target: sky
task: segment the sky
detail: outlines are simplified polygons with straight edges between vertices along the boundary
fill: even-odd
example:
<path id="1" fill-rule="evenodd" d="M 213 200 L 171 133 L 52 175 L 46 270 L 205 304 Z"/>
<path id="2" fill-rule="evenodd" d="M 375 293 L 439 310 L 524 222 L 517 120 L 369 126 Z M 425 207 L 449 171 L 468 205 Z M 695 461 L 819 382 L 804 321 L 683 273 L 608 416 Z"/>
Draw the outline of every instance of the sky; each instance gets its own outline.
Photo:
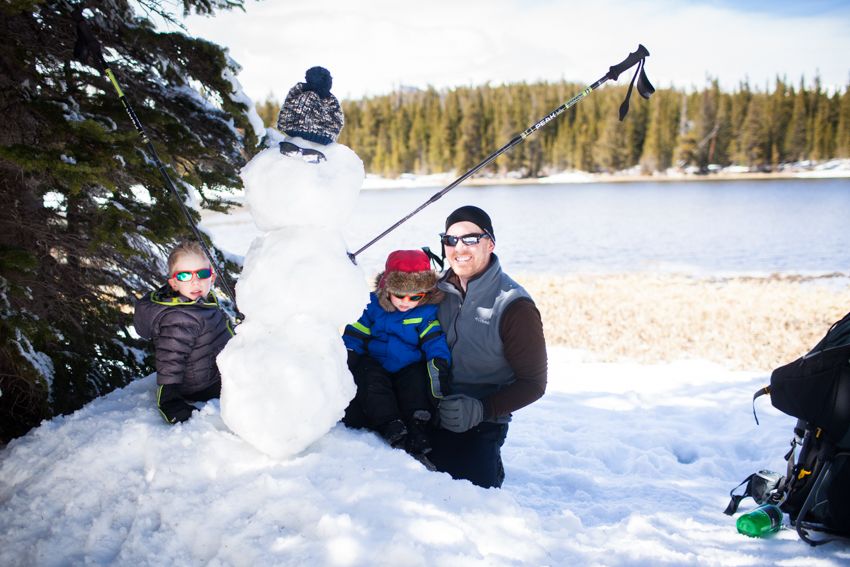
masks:
<path id="1" fill-rule="evenodd" d="M 305 69 L 318 64 L 329 69 L 334 77 L 333 93 L 342 99 L 385 94 L 400 87 L 447 87 L 543 80 L 593 83 L 641 43 L 651 52 L 645 69 L 656 87 L 701 88 L 711 76 L 730 91 L 747 78 L 753 87 L 769 89 L 778 74 L 798 83 L 803 76 L 809 84 L 817 72 L 826 87 L 844 88 L 850 79 L 850 1 L 820 0 L 807 1 L 655 0 L 573 2 L 550 0 L 431 0 L 426 3 L 395 0 L 325 0 L 317 3 L 246 0 L 245 11 L 223 12 L 213 17 L 190 16 L 186 21 L 188 32 L 227 47 L 242 69 L 239 78 L 247 94 L 257 102 L 271 94 L 281 101 L 296 82 L 303 81 Z"/>

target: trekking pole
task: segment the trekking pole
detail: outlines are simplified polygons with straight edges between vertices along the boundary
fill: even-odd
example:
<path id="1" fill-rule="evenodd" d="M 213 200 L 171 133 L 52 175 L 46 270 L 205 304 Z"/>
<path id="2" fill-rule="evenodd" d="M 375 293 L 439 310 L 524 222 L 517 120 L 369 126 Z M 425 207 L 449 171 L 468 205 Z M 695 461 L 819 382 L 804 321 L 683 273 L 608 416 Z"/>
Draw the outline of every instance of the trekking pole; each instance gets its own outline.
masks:
<path id="1" fill-rule="evenodd" d="M 650 83 L 643 69 L 645 59 L 649 54 L 648 50 L 640 43 L 638 49 L 627 56 L 622 62 L 610 67 L 608 73 L 518 135 L 503 146 L 489 155 L 481 162 L 470 169 L 421 205 L 353 253 L 348 253 L 350 260 L 356 265 L 355 257 L 429 205 L 435 202 L 458 185 L 491 163 L 498 157 L 523 141 L 539 129 L 573 106 L 608 80 L 616 81 L 621 73 L 637 64 L 638 66 L 630 84 L 627 94 L 619 110 L 620 122 L 624 118 L 628 110 L 632 88 L 637 80 L 638 93 L 647 100 L 654 91 L 654 87 Z"/>
<path id="2" fill-rule="evenodd" d="M 113 85 L 121 103 L 145 145 L 146 150 L 150 153 L 166 185 L 176 199 L 192 230 L 194 235 L 202 247 L 213 268 L 221 277 L 219 281 L 233 303 L 233 309 L 236 314 L 237 322 L 241 321 L 241 314 L 238 309 L 235 296 L 228 282 L 226 273 L 218 268 L 213 256 L 196 225 L 181 196 L 166 170 L 137 115 L 124 94 L 114 74 L 103 58 L 101 46 L 88 25 L 82 14 L 82 8 L 78 7 L 73 10 L 72 15 L 77 27 L 77 42 L 74 49 L 74 56 L 85 64 L 89 58 L 96 69 L 107 77 Z"/>

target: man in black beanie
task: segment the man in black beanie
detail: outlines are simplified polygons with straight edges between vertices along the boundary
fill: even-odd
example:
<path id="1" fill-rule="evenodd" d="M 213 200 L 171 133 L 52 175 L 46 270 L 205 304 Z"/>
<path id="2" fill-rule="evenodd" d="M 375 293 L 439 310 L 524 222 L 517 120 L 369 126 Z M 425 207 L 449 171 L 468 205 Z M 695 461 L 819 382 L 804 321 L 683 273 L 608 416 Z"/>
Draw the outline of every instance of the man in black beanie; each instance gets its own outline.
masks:
<path id="1" fill-rule="evenodd" d="M 511 413 L 537 400 L 544 394 L 547 380 L 547 355 L 540 314 L 529 294 L 518 284 L 502 272 L 498 258 L 494 253 L 495 235 L 491 219 L 486 212 L 476 206 L 464 206 L 449 214 L 441 240 L 450 266 L 437 285 L 446 295 L 439 307 L 438 316 L 452 352 L 452 372 L 451 393 L 440 401 L 440 427 L 432 436 L 433 451 L 428 456 L 438 469 L 483 487 L 500 487 L 505 476 L 500 451 L 507 434 Z"/>

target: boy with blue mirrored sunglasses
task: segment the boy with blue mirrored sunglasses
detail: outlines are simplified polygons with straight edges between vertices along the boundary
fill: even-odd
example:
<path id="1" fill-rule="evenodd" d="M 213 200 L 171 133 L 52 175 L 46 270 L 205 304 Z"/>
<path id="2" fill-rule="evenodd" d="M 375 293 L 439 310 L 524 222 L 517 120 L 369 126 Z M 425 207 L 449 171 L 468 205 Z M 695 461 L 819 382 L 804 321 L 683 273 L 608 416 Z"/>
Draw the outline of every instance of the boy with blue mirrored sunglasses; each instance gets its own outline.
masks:
<path id="1" fill-rule="evenodd" d="M 211 289 L 216 277 L 200 244 L 194 240 L 178 244 L 169 256 L 167 284 L 147 294 L 135 304 L 134 325 L 138 334 L 153 341 L 157 374 L 156 403 L 161 414 L 168 424 L 186 421 L 197 408 L 191 402 L 207 401 L 220 396 L 221 380 L 215 358 L 232 335 L 229 319 L 220 308 L 216 297 Z"/>

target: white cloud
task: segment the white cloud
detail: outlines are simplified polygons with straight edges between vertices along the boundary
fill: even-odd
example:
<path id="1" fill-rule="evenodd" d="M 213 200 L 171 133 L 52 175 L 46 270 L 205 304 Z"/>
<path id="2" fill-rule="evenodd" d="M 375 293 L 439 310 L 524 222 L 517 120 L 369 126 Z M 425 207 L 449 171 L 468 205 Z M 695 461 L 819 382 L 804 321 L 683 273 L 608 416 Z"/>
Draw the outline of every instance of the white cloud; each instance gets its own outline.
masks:
<path id="1" fill-rule="evenodd" d="M 189 32 L 228 47 L 243 69 L 239 77 L 248 94 L 258 101 L 272 92 L 281 100 L 293 83 L 303 80 L 305 69 L 318 64 L 332 70 L 335 94 L 342 98 L 385 93 L 401 85 L 441 87 L 474 84 L 563 79 L 589 84 L 642 43 L 650 50 L 647 72 L 656 86 L 701 87 L 708 75 L 719 78 L 723 87 L 732 88 L 747 77 L 753 86 L 764 87 L 783 74 L 796 83 L 802 74 L 809 80 L 819 71 L 825 86 L 844 87 L 850 77 L 846 55 L 850 50 L 850 7 L 820 15 L 793 16 L 775 12 L 740 11 L 732 7 L 699 2 L 605 0 L 580 3 L 548 1 L 525 2 L 504 0 L 432 0 L 428 3 L 391 1 L 326 0 L 315 4 L 270 1 L 246 3 L 246 12 L 222 13 L 213 18 L 189 18 Z"/>

